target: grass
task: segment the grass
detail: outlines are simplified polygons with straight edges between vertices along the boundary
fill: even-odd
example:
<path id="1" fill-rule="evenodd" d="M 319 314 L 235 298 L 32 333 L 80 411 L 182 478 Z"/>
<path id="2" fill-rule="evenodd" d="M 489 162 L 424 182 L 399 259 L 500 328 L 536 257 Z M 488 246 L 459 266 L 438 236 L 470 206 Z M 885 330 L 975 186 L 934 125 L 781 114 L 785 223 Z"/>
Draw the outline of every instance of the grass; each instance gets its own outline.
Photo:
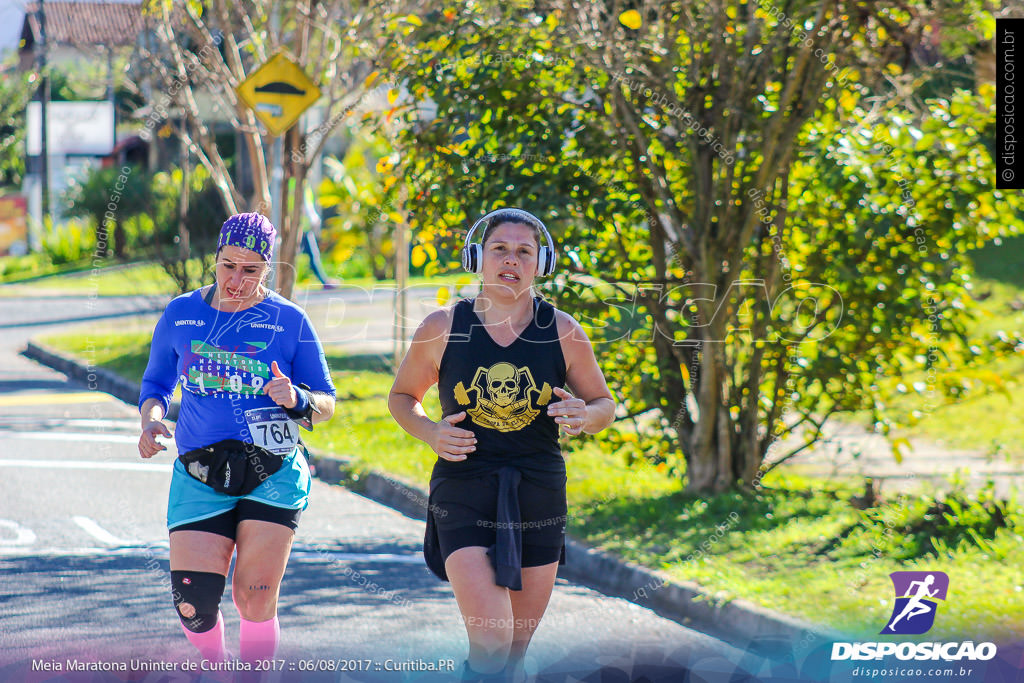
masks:
<path id="1" fill-rule="evenodd" d="M 8 284 L 3 288 L 6 295 L 15 296 L 31 291 L 42 290 L 55 293 L 78 294 L 95 294 L 100 296 L 147 295 L 170 295 L 176 293 L 176 286 L 173 280 L 157 263 L 131 263 L 99 269 L 95 272 L 90 268 L 59 274 L 35 278 L 30 281 Z"/>
<path id="2" fill-rule="evenodd" d="M 926 387 L 926 374 L 923 370 L 907 374 L 899 379 L 908 391 L 892 400 L 890 407 L 891 414 L 904 417 L 909 425 L 895 431 L 894 437 L 915 437 L 929 440 L 949 448 L 981 451 L 1014 459 L 1024 459 L 1024 421 L 1009 419 L 992 419 L 994 415 L 1013 415 L 1016 407 L 1024 403 L 1024 353 L 1016 353 L 986 364 L 985 371 L 1001 377 L 1005 391 L 989 391 L 978 385 L 954 402 L 942 403 L 938 396 L 930 403 L 926 394 L 913 390 L 914 383 Z M 1019 302 L 1024 302 L 1024 288 L 996 280 L 975 280 L 975 295 L 982 295 L 985 300 L 974 302 L 972 309 L 976 315 L 968 333 L 969 338 L 976 340 L 988 338 L 1002 331 L 1011 336 L 1024 334 L 1024 310 L 1015 310 Z M 870 428 L 871 420 L 867 410 L 844 414 L 841 419 L 856 422 Z"/>
<path id="3" fill-rule="evenodd" d="M 999 640 L 1017 636 L 1024 630 L 1024 581 L 1018 568 L 1024 563 L 1024 515 L 1019 508 L 955 493 L 940 505 L 927 496 L 893 498 L 864 513 L 851 506 L 852 487 L 772 473 L 765 478 L 765 488 L 754 494 L 731 493 L 698 497 L 684 494 L 678 481 L 643 461 L 629 468 L 622 458 L 602 452 L 600 439 L 591 439 L 567 452 L 571 534 L 584 541 L 661 572 L 667 578 L 696 581 L 721 600 L 741 598 L 861 637 L 876 639 L 893 605 L 889 572 L 912 569 L 945 571 L 951 578 L 950 593 L 929 636 L 933 639 L 965 637 Z M 376 356 L 345 356 L 329 353 L 328 359 L 339 394 L 335 418 L 307 436 L 312 450 L 350 458 L 357 469 L 374 470 L 425 488 L 434 457 L 430 449 L 401 430 L 388 415 L 385 399 L 393 377 L 386 360 Z M 75 354 L 92 353 L 91 361 L 138 380 L 145 366 L 150 331 L 141 327 L 116 334 L 80 333 L 41 340 Z M 435 391 L 424 400 L 428 415 L 440 415 Z"/>
<path id="4" fill-rule="evenodd" d="M 1017 568 L 1024 559 L 1024 516 L 1018 510 L 1006 526 L 994 530 L 982 549 L 956 524 L 937 530 L 932 502 L 925 498 L 899 497 L 865 514 L 849 504 L 855 490 L 813 480 L 768 475 L 766 489 L 753 496 L 733 493 L 697 498 L 678 492 L 617 500 L 592 510 L 578 519 L 573 529 L 582 539 L 642 565 L 661 569 L 668 578 L 698 582 L 721 600 L 740 598 L 857 636 L 874 638 L 891 611 L 892 589 L 888 574 L 898 570 L 941 570 L 951 577 L 951 592 L 929 637 L 1018 638 L 1024 626 L 1024 582 Z M 887 535 L 885 521 L 894 525 Z"/>
<path id="5" fill-rule="evenodd" d="M 1024 289 L 1024 234 L 1007 238 L 1000 238 L 997 242 L 993 241 L 981 248 L 971 252 L 970 257 L 975 267 L 976 272 L 981 279 L 997 281 L 1014 286 L 1018 289 Z"/>
<path id="6" fill-rule="evenodd" d="M 32 280 L 51 275 L 76 272 L 88 269 L 90 266 L 87 261 L 54 265 L 48 255 L 44 253 L 32 253 L 19 256 L 8 256 L 0 257 L 0 283 L 12 283 Z"/>
<path id="7" fill-rule="evenodd" d="M 124 377 L 140 381 L 148 360 L 149 348 L 156 319 L 154 315 L 119 323 L 119 332 L 104 332 L 102 328 L 93 326 L 83 327 L 73 333 L 40 337 L 38 341 L 104 368 L 108 369 Z"/>
<path id="8" fill-rule="evenodd" d="M 925 385 L 925 371 L 909 373 L 900 379 L 909 391 L 892 401 L 892 414 L 907 416 L 908 425 L 895 431 L 893 437 L 913 437 L 926 439 L 949 448 L 982 451 L 995 456 L 1018 460 L 1024 459 L 1024 421 L 1012 419 L 993 419 L 993 416 L 1011 416 L 1024 401 L 1024 353 L 1017 353 L 987 364 L 984 369 L 1002 379 L 1004 391 L 987 391 L 977 386 L 954 402 L 940 404 L 938 397 L 930 403 L 926 395 L 917 393 L 913 388 L 915 382 Z M 970 254 L 976 270 L 972 293 L 978 299 L 970 304 L 974 319 L 968 330 L 968 337 L 974 340 L 986 339 L 1002 332 L 1009 336 L 1024 337 L 1024 236 L 1001 239 L 1001 244 L 991 244 Z M 867 410 L 837 416 L 841 419 L 855 422 L 870 428 L 871 420 Z"/>
<path id="9" fill-rule="evenodd" d="M 14 275 L 9 280 L 0 279 L 5 286 L 0 287 L 0 295 L 19 296 L 31 291 L 45 290 L 54 293 L 81 294 L 95 294 L 99 296 L 138 295 L 174 295 L 177 291 L 176 284 L 158 263 L 149 262 L 116 265 L 102 268 L 94 272 L 86 263 L 68 267 L 67 271 L 55 274 L 35 274 L 29 277 Z M 427 284 L 452 284 L 466 276 L 460 273 L 454 273 L 429 277 L 416 276 L 409 278 L 409 284 L 415 286 Z M 345 285 L 368 288 L 393 285 L 393 280 L 379 281 L 369 277 L 343 280 Z M 307 267 L 299 267 L 298 288 L 320 289 L 320 283 L 313 279 Z M 212 282 L 212 273 L 208 280 Z"/>
<path id="10" fill-rule="evenodd" d="M 905 431 L 910 435 L 923 437 L 942 442 L 957 448 L 978 449 L 1019 458 L 1024 457 L 1024 422 L 1017 420 L 992 420 L 993 415 L 1010 415 L 1024 402 L 1024 354 L 1018 353 L 988 364 L 985 369 L 1002 377 L 1007 393 L 974 391 L 955 403 L 946 404 L 927 412 L 917 405 L 907 405 L 912 410 L 917 410 L 923 413 L 919 422 Z M 989 296 L 984 300 L 975 303 L 976 317 L 970 333 L 971 338 L 989 337 L 1000 332 L 1024 334 L 1024 310 L 1014 310 L 1016 303 L 1024 299 L 1024 286 L 993 280 L 979 280 L 975 285 L 975 291 Z M 916 403 L 922 399 L 915 395 L 911 402 Z"/>

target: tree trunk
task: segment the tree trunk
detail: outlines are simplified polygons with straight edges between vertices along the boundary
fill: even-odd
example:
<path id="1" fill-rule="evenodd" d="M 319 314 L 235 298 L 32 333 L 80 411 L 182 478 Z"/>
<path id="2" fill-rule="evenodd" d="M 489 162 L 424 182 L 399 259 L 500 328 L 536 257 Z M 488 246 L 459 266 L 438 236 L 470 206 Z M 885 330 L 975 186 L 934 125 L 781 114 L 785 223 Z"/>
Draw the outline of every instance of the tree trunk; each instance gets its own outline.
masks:
<path id="1" fill-rule="evenodd" d="M 387 279 L 386 259 L 380 246 L 383 239 L 384 230 L 382 223 L 377 222 L 371 228 L 367 237 L 367 251 L 373 276 L 376 280 L 381 281 Z"/>
<path id="2" fill-rule="evenodd" d="M 179 239 L 178 250 L 179 258 L 186 262 L 190 255 L 190 234 L 186 219 L 189 208 L 191 171 L 190 164 L 190 151 L 183 135 L 181 138 L 182 178 L 178 209 L 178 233 Z"/>
<path id="3" fill-rule="evenodd" d="M 126 238 L 122 220 L 115 220 L 113 223 L 113 233 L 112 238 L 114 249 L 114 255 L 118 260 L 122 260 L 125 258 Z"/>
<path id="4" fill-rule="evenodd" d="M 278 272 L 278 291 L 284 298 L 292 299 L 296 274 L 295 266 L 301 235 L 301 222 L 299 218 L 301 214 L 302 188 L 304 182 L 303 167 L 292 159 L 292 151 L 297 148 L 299 133 L 299 126 L 294 126 L 285 133 L 282 148 L 282 160 L 284 175 L 281 190 L 281 223 L 279 227 L 281 239 L 281 254 L 276 258 L 281 266 Z"/>
<path id="5" fill-rule="evenodd" d="M 701 356 L 699 387 L 696 397 L 699 411 L 686 459 L 687 465 L 687 492 L 720 492 L 729 488 L 733 482 L 731 453 L 732 449 L 725 359 L 721 344 L 713 341 L 721 338 L 724 331 L 717 320 L 706 333 L 710 337 L 704 339 Z"/>
<path id="6" fill-rule="evenodd" d="M 101 258 L 106 259 L 110 257 L 112 253 L 111 243 L 112 235 L 111 230 L 105 222 L 105 218 L 102 212 L 95 216 L 96 223 L 95 232 L 95 237 L 98 251 Z M 101 242 L 104 246 L 101 252 L 99 245 Z"/>

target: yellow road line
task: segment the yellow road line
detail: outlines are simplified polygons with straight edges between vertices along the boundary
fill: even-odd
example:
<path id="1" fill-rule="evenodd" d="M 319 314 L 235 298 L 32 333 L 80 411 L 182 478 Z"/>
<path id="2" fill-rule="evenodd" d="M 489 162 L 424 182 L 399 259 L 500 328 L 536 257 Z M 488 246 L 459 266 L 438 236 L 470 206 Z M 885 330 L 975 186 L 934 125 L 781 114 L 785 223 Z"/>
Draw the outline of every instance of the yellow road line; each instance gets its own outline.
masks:
<path id="1" fill-rule="evenodd" d="M 0 406 L 40 405 L 45 404 L 55 405 L 66 404 L 91 403 L 113 400 L 112 396 L 103 392 L 94 392 L 56 393 L 32 394 L 14 394 L 0 395 Z"/>

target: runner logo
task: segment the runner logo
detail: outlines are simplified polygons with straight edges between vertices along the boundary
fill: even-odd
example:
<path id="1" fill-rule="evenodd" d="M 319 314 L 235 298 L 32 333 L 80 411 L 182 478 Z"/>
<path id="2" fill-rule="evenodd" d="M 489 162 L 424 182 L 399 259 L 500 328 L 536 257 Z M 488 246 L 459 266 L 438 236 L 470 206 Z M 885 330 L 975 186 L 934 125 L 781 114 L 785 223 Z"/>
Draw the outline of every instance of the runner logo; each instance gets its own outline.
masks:
<path id="1" fill-rule="evenodd" d="M 884 635 L 919 635 L 927 632 L 933 626 L 939 600 L 946 601 L 950 578 L 943 572 L 937 571 L 898 571 L 890 574 L 896 594 L 893 609 L 885 627 L 880 633 Z M 997 646 L 990 642 L 982 642 L 976 645 L 973 641 L 954 642 L 834 642 L 832 646 L 831 661 L 853 660 L 857 661 L 876 660 L 892 657 L 902 661 L 985 661 L 993 659 L 997 654 Z M 858 669 L 854 669 L 853 674 L 857 676 Z"/>
<path id="2" fill-rule="evenodd" d="M 885 627 L 880 633 L 886 635 L 898 634 L 903 635 L 915 635 L 924 634 L 933 626 L 939 600 L 946 600 L 949 583 L 949 577 L 942 571 L 898 571 L 889 574 L 895 589 L 895 600 L 892 613 Z"/>

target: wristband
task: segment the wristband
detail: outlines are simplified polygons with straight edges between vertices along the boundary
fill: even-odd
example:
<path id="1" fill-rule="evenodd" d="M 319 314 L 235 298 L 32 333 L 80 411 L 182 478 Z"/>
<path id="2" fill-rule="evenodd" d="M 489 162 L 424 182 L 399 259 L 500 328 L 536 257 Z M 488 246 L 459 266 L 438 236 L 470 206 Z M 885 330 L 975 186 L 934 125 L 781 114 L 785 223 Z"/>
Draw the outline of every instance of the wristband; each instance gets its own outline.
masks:
<path id="1" fill-rule="evenodd" d="M 300 384 L 292 387 L 296 394 L 296 403 L 294 407 L 284 409 L 287 415 L 294 420 L 301 426 L 307 430 L 312 431 L 312 413 L 315 412 L 319 413 L 315 406 L 309 393 L 310 389 L 308 385 L 304 384 Z"/>

